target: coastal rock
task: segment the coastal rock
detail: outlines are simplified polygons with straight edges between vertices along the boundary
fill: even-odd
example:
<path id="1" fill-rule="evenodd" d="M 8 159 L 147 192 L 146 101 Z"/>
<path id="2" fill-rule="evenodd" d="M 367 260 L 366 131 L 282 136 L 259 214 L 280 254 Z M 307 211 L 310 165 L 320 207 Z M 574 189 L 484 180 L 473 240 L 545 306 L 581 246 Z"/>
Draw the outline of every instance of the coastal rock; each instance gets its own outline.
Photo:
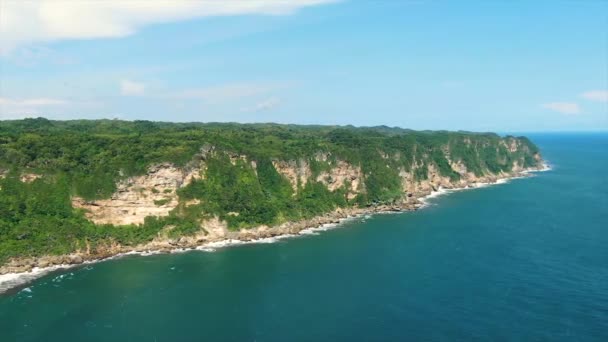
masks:
<path id="1" fill-rule="evenodd" d="M 69 258 L 69 263 L 72 264 L 81 264 L 83 262 L 83 258 L 80 255 L 76 254 L 74 255 L 70 255 Z"/>
<path id="2" fill-rule="evenodd" d="M 145 175 L 125 179 L 118 184 L 116 192 L 107 200 L 86 201 L 78 197 L 72 197 L 72 205 L 76 208 L 84 209 L 86 217 L 97 224 L 110 224 L 119 225 L 142 224 L 146 216 L 165 216 L 178 205 L 178 198 L 176 190 L 187 185 L 194 180 L 201 178 L 201 166 L 187 170 L 178 168 L 168 163 L 164 163 L 151 166 Z"/>
<path id="3" fill-rule="evenodd" d="M 325 184 L 330 191 L 334 191 L 347 185 L 347 198 L 350 200 L 354 199 L 357 195 L 359 189 L 362 184 L 362 179 L 363 175 L 360 166 L 354 166 L 342 160 L 337 160 L 329 171 L 323 171 L 317 176 L 316 181 Z"/>
<path id="4" fill-rule="evenodd" d="M 273 160 L 272 163 L 276 170 L 288 180 L 292 186 L 295 193 L 298 189 L 298 185 L 305 186 L 312 174 L 310 167 L 308 162 L 304 160 L 293 160 L 289 161 Z"/>

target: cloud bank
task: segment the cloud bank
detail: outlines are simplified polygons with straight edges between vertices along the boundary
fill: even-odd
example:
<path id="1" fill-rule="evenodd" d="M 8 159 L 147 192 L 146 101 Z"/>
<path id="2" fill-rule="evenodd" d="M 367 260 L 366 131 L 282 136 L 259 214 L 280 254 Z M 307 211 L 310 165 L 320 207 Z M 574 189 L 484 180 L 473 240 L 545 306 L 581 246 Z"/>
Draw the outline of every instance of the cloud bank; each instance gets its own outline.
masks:
<path id="1" fill-rule="evenodd" d="M 164 0 L 147 1 L 109 0 L 100 1 L 88 0 L 3 0 L 0 3 L 0 53 L 5 54 L 21 46 L 37 43 L 73 39 L 84 39 L 122 37 L 133 34 L 146 25 L 213 16 L 258 15 L 288 15 L 304 7 L 336 2 L 337 0 Z"/>

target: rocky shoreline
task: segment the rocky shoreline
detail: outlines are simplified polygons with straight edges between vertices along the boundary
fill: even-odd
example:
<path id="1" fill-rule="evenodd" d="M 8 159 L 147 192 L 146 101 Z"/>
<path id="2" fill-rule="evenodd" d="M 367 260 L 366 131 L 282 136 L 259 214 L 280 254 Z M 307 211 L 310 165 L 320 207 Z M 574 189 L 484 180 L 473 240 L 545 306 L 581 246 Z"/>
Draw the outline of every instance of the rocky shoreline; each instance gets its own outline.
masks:
<path id="1" fill-rule="evenodd" d="M 417 191 L 404 197 L 402 201 L 391 204 L 379 204 L 366 207 L 341 208 L 329 213 L 309 219 L 286 223 L 272 227 L 264 226 L 236 231 L 229 231 L 216 220 L 215 224 L 221 233 L 207 233 L 173 239 L 161 236 L 146 244 L 135 246 L 122 246 L 118 244 L 111 244 L 92 253 L 88 251 L 78 252 L 67 255 L 51 255 L 38 257 L 14 258 L 0 267 L 0 293 L 14 287 L 22 285 L 55 270 L 106 260 L 125 255 L 136 254 L 142 255 L 211 248 L 251 242 L 261 242 L 265 239 L 305 235 L 312 229 L 319 229 L 329 224 L 338 224 L 347 219 L 381 213 L 394 213 L 417 210 L 426 205 L 425 199 L 438 193 L 442 190 L 460 190 L 477 188 L 486 185 L 496 184 L 510 179 L 527 177 L 533 172 L 550 170 L 546 163 L 542 167 L 527 169 L 514 172 L 482 177 L 470 182 L 461 183 L 456 186 L 449 184 L 431 184 L 430 188 Z"/>

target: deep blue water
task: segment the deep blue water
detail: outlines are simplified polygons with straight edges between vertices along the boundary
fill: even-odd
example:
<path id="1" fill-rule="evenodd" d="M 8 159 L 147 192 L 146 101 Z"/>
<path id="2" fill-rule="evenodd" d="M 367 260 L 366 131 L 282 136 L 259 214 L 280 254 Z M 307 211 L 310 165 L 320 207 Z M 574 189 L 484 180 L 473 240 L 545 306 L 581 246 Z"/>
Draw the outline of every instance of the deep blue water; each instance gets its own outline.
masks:
<path id="1" fill-rule="evenodd" d="M 531 135 L 555 169 L 502 185 L 455 193 L 434 199 L 432 206 L 418 212 L 393 215 L 380 215 L 313 236 L 284 240 L 274 244 L 249 245 L 205 252 L 123 258 L 49 275 L 32 283 L 27 290 L 0 297 L 0 341 L 442 341 L 496 340 L 501 341 L 608 341 L 608 134 L 566 135 Z"/>

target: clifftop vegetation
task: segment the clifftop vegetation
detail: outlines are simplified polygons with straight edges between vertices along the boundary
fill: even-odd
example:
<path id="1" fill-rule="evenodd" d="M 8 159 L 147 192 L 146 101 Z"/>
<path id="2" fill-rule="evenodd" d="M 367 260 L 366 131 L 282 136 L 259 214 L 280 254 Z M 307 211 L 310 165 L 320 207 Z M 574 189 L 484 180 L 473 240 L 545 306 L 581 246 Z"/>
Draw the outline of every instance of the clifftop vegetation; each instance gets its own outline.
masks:
<path id="1" fill-rule="evenodd" d="M 188 235 L 200 229 L 200 221 L 216 215 L 234 228 L 246 228 L 263 224 L 271 225 L 321 214 L 339 207 L 359 206 L 396 201 L 404 195 L 403 171 L 413 175 L 413 181 L 424 181 L 432 168 L 442 176 L 457 181 L 463 174 L 452 166 L 457 163 L 476 176 L 512 171 L 515 164 L 523 168 L 537 165 L 538 148 L 526 138 L 501 137 L 492 133 L 414 131 L 391 127 L 309 126 L 268 124 L 126 122 L 114 120 L 79 121 L 53 121 L 40 118 L 0 122 L 0 263 L 10 257 L 46 254 L 61 254 L 113 241 L 127 246 L 150 241 L 163 227 L 172 226 L 172 236 Z M 169 163 L 181 168 L 191 168 L 194 162 L 204 164 L 204 175 L 177 190 L 180 204 L 164 217 L 148 217 L 140 226 L 96 225 L 86 218 L 85 211 L 72 207 L 72 198 L 77 197 L 90 202 L 111 198 L 121 180 L 145 174 L 151 165 Z M 354 167 L 362 176 L 355 192 L 350 179 L 331 191 L 328 184 L 335 180 L 319 181 L 319 175 L 328 174 L 339 161 Z M 311 171 L 307 181 L 294 184 L 274 166 L 277 160 L 305 166 Z M 157 206 L 167 205 L 168 200 L 154 200 Z M 27 181 L 23 175 L 36 175 Z"/>

